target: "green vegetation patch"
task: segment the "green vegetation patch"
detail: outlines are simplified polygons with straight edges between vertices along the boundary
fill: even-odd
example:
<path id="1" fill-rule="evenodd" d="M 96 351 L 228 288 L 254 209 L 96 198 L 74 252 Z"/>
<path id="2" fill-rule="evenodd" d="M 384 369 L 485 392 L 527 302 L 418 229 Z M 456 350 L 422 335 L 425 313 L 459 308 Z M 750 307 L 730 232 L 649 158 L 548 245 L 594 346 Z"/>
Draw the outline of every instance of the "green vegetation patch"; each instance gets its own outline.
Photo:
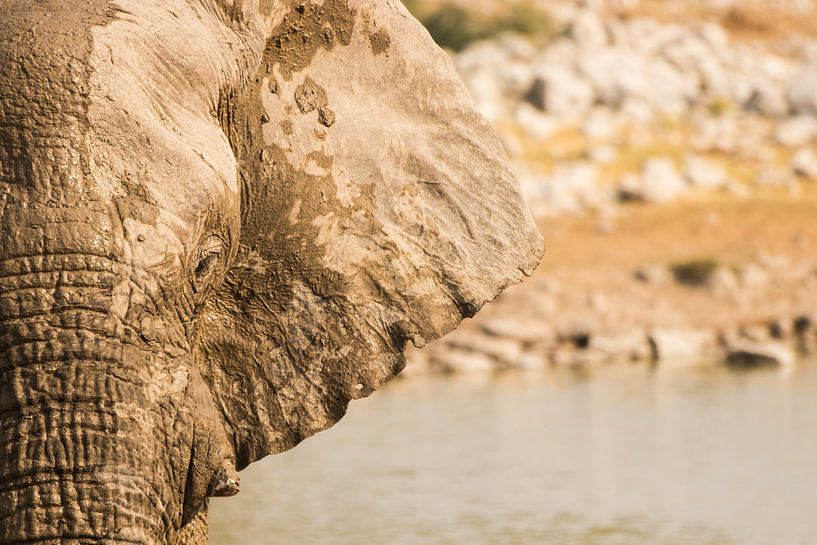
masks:
<path id="1" fill-rule="evenodd" d="M 676 281 L 681 284 L 698 287 L 708 285 L 712 276 L 715 272 L 719 265 L 717 261 L 710 258 L 699 259 L 677 263 L 671 266 L 672 272 Z"/>
<path id="2" fill-rule="evenodd" d="M 414 0 L 405 0 L 405 4 L 426 27 L 438 45 L 456 51 L 461 51 L 474 42 L 481 40 L 492 39 L 508 33 L 520 35 L 536 41 L 543 41 L 553 38 L 560 30 L 559 26 L 549 13 L 526 3 L 515 3 L 496 13 L 490 14 L 479 13 L 457 5 L 445 3 L 432 10 L 424 10 L 422 1 Z"/>

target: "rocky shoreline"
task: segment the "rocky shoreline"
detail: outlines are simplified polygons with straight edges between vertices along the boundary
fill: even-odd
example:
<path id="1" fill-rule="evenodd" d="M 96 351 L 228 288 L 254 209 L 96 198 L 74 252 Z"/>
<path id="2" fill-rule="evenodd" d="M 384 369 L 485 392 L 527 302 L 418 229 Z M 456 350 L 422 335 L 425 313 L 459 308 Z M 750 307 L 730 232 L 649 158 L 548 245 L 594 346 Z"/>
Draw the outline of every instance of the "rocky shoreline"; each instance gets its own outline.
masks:
<path id="1" fill-rule="evenodd" d="M 565 287 L 565 274 L 542 275 L 531 280 L 531 284 L 515 288 L 461 330 L 421 350 L 409 350 L 409 373 L 454 373 L 489 372 L 513 369 L 532 370 L 550 367 L 579 367 L 596 364 L 635 363 L 668 366 L 728 365 L 737 368 L 793 365 L 817 353 L 817 314 L 814 297 L 810 295 L 798 302 L 787 299 L 814 288 L 817 283 L 817 263 L 778 277 L 756 263 L 739 271 L 723 268 L 716 269 L 705 284 L 693 286 L 677 282 L 670 271 L 656 267 L 632 271 L 631 279 L 616 278 L 610 282 L 609 291 Z M 684 298 L 688 306 L 682 309 L 678 302 Z M 775 307 L 785 307 L 783 313 L 777 315 Z M 702 316 L 708 310 L 713 314 Z"/>

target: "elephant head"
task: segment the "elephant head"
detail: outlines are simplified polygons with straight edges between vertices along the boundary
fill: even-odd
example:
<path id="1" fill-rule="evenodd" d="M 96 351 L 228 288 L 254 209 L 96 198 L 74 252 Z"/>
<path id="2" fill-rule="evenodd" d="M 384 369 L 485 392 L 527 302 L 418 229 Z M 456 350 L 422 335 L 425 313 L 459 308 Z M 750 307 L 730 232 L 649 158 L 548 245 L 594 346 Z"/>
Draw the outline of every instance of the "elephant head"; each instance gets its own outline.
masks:
<path id="1" fill-rule="evenodd" d="M 169 544 L 201 539 L 207 497 L 236 493 L 237 471 L 267 455 L 283 451 L 341 419 L 350 400 L 366 396 L 401 370 L 406 342 L 421 345 L 444 334 L 534 269 L 544 249 L 496 137 L 471 104 L 448 59 L 398 0 L 4 0 L 0 10 L 0 543 L 110 543 Z"/>

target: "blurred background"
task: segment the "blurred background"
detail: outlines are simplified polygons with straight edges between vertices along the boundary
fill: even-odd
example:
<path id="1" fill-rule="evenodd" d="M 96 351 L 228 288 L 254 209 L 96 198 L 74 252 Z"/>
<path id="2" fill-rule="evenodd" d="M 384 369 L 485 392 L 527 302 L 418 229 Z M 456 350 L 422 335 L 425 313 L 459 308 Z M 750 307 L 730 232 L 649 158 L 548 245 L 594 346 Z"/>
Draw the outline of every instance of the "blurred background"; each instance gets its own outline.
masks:
<path id="1" fill-rule="evenodd" d="M 211 543 L 293 545 L 815 545 L 817 539 L 817 367 L 810 361 L 817 344 L 817 8 L 815 0 L 588 0 L 584 1 L 409 0 L 405 3 L 449 54 L 480 110 L 497 128 L 549 248 L 541 268 L 526 284 L 511 289 L 453 335 L 411 354 L 405 375 L 365 402 L 353 404 L 345 421 L 288 453 L 267 459 L 243 473 L 241 495 L 212 505 Z"/>

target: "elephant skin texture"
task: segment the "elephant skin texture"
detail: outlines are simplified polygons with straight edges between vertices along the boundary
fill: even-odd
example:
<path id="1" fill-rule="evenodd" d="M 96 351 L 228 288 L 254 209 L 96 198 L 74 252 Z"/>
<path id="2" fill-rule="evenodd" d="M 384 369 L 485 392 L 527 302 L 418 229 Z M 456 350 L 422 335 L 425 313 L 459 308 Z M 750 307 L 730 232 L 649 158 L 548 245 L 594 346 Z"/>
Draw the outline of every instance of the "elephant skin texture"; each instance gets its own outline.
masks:
<path id="1" fill-rule="evenodd" d="M 447 57 L 397 0 L 39 0 L 6 0 L 0 4 L 0 502 L 0 543 L 133 543 L 149 545 L 206 543 L 206 498 L 238 493 L 238 470 L 266 456 L 286 450 L 341 419 L 350 401 L 368 395 L 403 369 L 406 342 L 420 346 L 447 333 L 506 288 L 532 273 L 543 253 L 543 245 L 494 132 L 475 110 Z"/>

